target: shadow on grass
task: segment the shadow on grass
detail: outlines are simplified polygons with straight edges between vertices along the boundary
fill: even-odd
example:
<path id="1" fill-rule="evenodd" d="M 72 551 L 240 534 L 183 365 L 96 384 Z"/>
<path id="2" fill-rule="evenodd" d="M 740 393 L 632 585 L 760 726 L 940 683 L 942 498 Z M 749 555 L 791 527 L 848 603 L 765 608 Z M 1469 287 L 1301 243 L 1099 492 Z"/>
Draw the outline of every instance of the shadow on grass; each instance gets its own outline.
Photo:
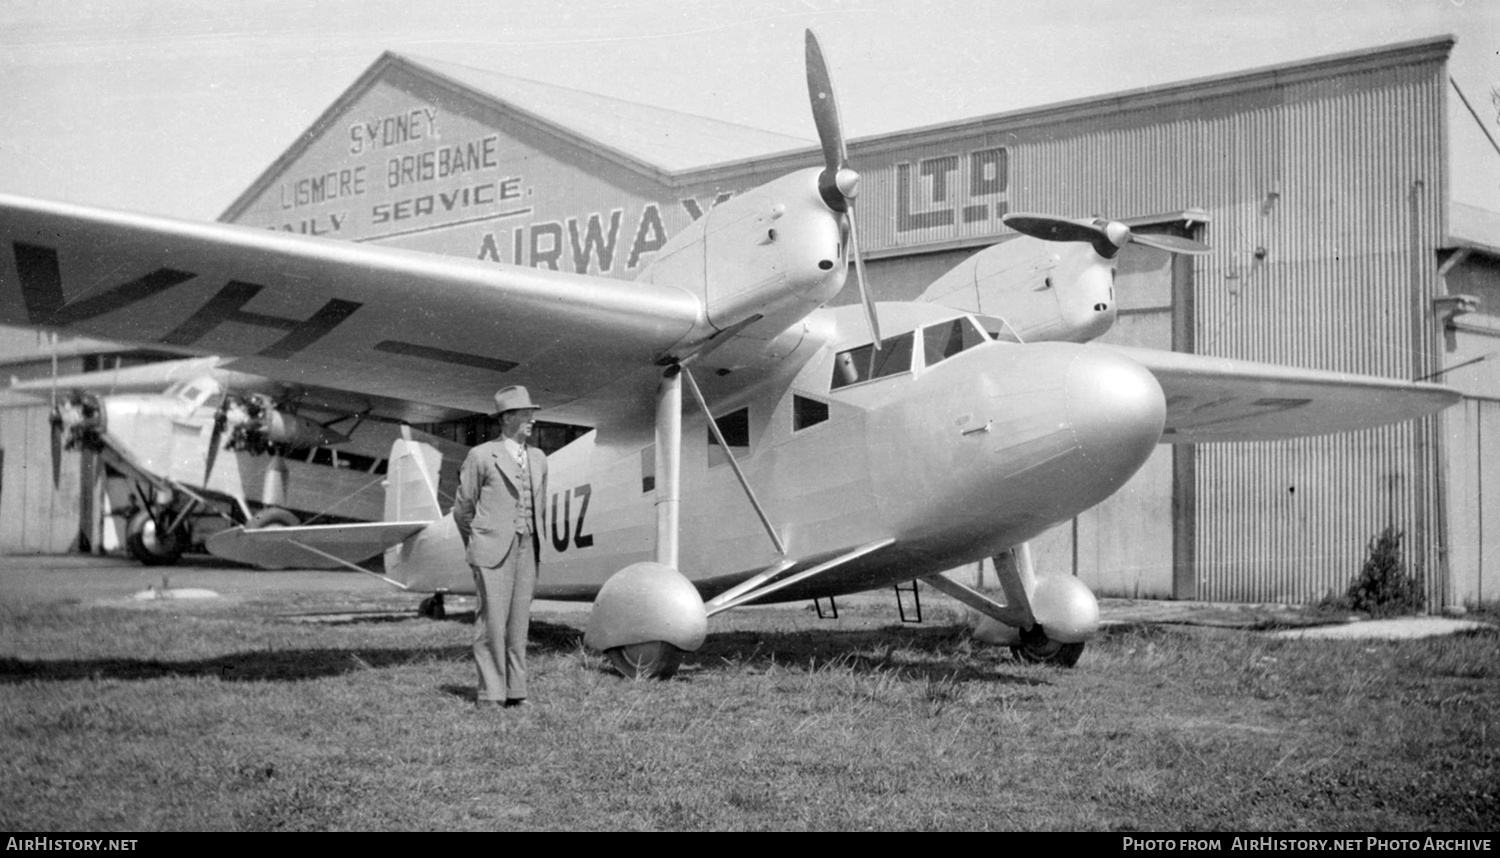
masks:
<path id="1" fill-rule="evenodd" d="M 690 679 L 693 673 L 733 671 L 763 672 L 773 667 L 812 672 L 833 669 L 860 674 L 890 674 L 905 680 L 959 682 L 1004 682 L 1032 685 L 1048 684 L 1045 677 L 1015 675 L 1003 669 L 1012 663 L 991 657 L 987 650 L 973 651 L 957 627 L 892 626 L 856 630 L 726 631 L 711 633 L 701 649 L 684 657 L 682 679 Z M 64 660 L 0 658 L 0 686 L 30 682 L 69 682 L 85 680 L 148 680 L 179 677 L 212 677 L 228 682 L 293 682 L 420 663 L 466 661 L 471 657 L 469 628 L 450 645 L 416 647 L 255 650 L 195 660 L 120 658 Z M 583 630 L 566 624 L 532 620 L 529 650 L 535 655 L 573 653 L 582 648 Z M 447 618 L 449 622 L 472 626 L 472 612 Z M 454 686 L 449 694 L 472 697 L 472 688 Z M 392 622 L 391 617 L 371 617 L 366 622 Z M 606 662 L 600 669 L 612 673 Z"/>
<path id="2" fill-rule="evenodd" d="M 85 680 L 148 680 L 177 677 L 215 677 L 227 682 L 301 681 L 345 674 L 362 670 L 387 668 L 434 661 L 456 661 L 472 657 L 467 630 L 461 641 L 451 646 L 392 648 L 343 648 L 266 650 L 227 654 L 209 659 L 181 661 L 146 659 L 26 660 L 0 657 L 0 685 L 37 681 L 62 682 Z M 546 653 L 573 652 L 581 645 L 582 631 L 563 625 L 533 621 L 531 628 L 531 650 Z"/>
<path id="3" fill-rule="evenodd" d="M 698 671 L 746 670 L 760 672 L 775 667 L 809 671 L 839 669 L 858 674 L 890 674 L 905 680 L 959 682 L 1002 682 L 1027 685 L 1049 685 L 1044 677 L 1014 675 L 996 668 L 1013 666 L 1013 662 L 992 658 L 990 650 L 973 651 L 958 626 L 916 627 L 909 625 L 890 625 L 882 627 L 851 631 L 817 630 L 786 632 L 728 631 L 710 634 L 703 648 L 684 657 L 683 668 L 689 674 Z"/>

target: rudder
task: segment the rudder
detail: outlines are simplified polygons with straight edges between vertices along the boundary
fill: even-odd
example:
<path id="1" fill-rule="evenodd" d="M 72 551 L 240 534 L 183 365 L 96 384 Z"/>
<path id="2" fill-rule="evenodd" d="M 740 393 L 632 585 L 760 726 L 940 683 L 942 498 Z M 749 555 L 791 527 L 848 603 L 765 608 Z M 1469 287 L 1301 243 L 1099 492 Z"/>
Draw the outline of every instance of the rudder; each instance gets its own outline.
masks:
<path id="1" fill-rule="evenodd" d="M 430 444 L 412 440 L 409 427 L 402 426 L 402 437 L 393 443 L 387 470 L 384 516 L 386 521 L 435 521 L 443 517 L 437 490 L 442 454 Z"/>

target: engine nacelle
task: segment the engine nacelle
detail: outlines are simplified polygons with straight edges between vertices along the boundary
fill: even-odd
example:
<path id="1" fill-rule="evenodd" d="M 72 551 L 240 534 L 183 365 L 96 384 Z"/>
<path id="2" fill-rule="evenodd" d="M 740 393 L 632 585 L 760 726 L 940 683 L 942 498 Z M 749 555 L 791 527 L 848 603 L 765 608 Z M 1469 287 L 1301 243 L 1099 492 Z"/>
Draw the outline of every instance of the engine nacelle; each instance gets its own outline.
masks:
<path id="1" fill-rule="evenodd" d="M 1077 242 L 1051 242 L 1023 236 L 994 245 L 969 257 L 930 285 L 920 299 L 1002 319 L 1005 324 L 997 334 L 1003 339 L 1031 342 L 1055 341 L 1088 342 L 1108 332 L 1118 316 L 1113 289 L 1115 260 L 1101 257 L 1090 245 Z"/>
<path id="2" fill-rule="evenodd" d="M 584 639 L 585 646 L 602 651 L 658 641 L 666 642 L 683 651 L 693 652 L 702 646 L 707 634 L 707 616 L 702 597 L 688 579 L 672 567 L 659 563 L 644 561 L 627 566 L 610 577 L 601 588 L 595 600 Z"/>
<path id="3" fill-rule="evenodd" d="M 283 412 L 275 408 L 272 398 L 263 394 L 251 394 L 247 396 L 227 396 L 220 412 L 225 425 L 230 431 L 226 448 L 258 455 L 269 452 L 274 444 L 297 448 L 330 446 L 346 442 L 347 437 L 307 418 Z"/>

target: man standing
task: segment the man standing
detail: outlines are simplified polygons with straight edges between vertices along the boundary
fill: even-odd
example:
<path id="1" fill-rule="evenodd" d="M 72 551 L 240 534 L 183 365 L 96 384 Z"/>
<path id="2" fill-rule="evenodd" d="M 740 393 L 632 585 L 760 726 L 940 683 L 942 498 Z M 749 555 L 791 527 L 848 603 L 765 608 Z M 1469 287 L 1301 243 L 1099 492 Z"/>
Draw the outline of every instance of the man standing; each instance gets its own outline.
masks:
<path id="1" fill-rule="evenodd" d="M 515 706 L 524 704 L 527 698 L 525 653 L 529 626 L 529 611 L 537 575 L 540 553 L 540 516 L 537 511 L 546 497 L 547 464 L 545 454 L 526 445 L 534 426 L 536 409 L 524 387 L 511 385 L 494 394 L 500 422 L 500 439 L 475 446 L 469 453 L 461 470 L 461 481 L 453 509 L 454 521 L 466 547 L 466 557 L 474 576 L 478 601 L 473 647 L 479 678 L 477 704 Z"/>

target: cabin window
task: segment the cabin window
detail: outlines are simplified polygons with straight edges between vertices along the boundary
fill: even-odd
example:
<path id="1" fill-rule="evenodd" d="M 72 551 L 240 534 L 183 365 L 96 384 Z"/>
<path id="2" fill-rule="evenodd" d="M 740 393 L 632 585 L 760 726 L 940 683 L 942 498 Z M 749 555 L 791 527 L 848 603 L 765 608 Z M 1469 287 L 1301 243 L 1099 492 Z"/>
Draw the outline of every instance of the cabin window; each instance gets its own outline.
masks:
<path id="1" fill-rule="evenodd" d="M 882 348 L 877 352 L 871 344 L 838 353 L 835 360 L 831 390 L 854 384 L 910 371 L 913 353 L 914 332 L 908 332 L 898 336 L 882 340 Z"/>
<path id="2" fill-rule="evenodd" d="M 799 395 L 794 395 L 793 402 L 793 431 L 799 431 L 825 421 L 829 419 L 829 406 L 824 402 Z"/>
<path id="3" fill-rule="evenodd" d="M 742 458 L 748 454 L 750 445 L 750 437 L 748 408 L 744 408 L 716 418 L 715 422 L 727 445 L 737 458 Z M 708 430 L 708 463 L 710 467 L 725 464 L 728 460 L 724 450 L 719 446 L 712 430 Z"/>
<path id="4" fill-rule="evenodd" d="M 337 453 L 338 467 L 346 467 L 351 470 L 362 472 L 373 472 L 377 462 L 376 457 L 347 452 Z"/>
<path id="5" fill-rule="evenodd" d="M 987 338 L 968 317 L 961 317 L 941 324 L 929 326 L 923 329 L 925 364 L 930 367 L 949 357 L 986 342 Z"/>

